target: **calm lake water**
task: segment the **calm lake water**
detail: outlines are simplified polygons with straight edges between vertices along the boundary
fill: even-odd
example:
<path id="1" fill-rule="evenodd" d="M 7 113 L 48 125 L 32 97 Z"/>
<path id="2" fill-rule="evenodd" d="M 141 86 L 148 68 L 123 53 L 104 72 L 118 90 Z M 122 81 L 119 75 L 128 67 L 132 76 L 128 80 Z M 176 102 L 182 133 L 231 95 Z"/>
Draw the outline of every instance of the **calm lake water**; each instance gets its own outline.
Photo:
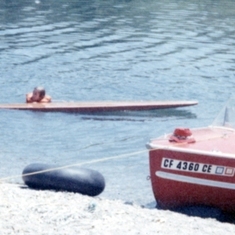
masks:
<path id="1" fill-rule="evenodd" d="M 27 164 L 38 162 L 62 165 L 85 163 L 84 167 L 97 170 L 103 174 L 106 180 L 106 186 L 103 197 L 137 203 L 152 208 L 154 200 L 150 183 L 148 179 L 149 173 L 148 153 L 145 146 L 149 139 L 174 130 L 176 126 L 197 127 L 211 124 L 226 100 L 233 95 L 235 84 L 235 5 L 233 0 L 135 0 L 118 1 L 90 0 L 86 1 L 74 0 L 23 0 L 19 1 L 7 0 L 0 0 L 0 83 L 1 103 L 25 103 L 25 94 L 38 85 L 43 85 L 55 101 L 115 100 L 199 100 L 199 105 L 193 107 L 146 112 L 124 112 L 92 115 L 82 114 L 48 113 L 4 110 L 0 111 L 0 128 L 1 132 L 0 153 L 0 174 L 2 178 L 20 174 Z M 111 157 L 118 158 L 92 163 L 92 161 Z M 20 176 L 7 180 L 21 182 Z"/>

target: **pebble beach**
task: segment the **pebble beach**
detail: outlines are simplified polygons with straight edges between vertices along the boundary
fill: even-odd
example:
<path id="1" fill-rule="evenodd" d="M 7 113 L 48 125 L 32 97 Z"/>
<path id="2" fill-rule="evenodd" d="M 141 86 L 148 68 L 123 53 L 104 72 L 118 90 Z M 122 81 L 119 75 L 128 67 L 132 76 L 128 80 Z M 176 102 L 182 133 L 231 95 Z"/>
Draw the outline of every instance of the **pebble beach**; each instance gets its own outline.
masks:
<path id="1" fill-rule="evenodd" d="M 189 234 L 197 234 L 210 235 L 215 234 L 222 235 L 235 234 L 235 227 L 233 223 L 219 221 L 214 218 L 204 218 L 196 216 L 190 216 L 180 213 L 167 210 L 151 209 L 130 203 L 118 200 L 111 200 L 103 198 L 102 195 L 95 197 L 84 196 L 77 193 L 59 192 L 44 190 L 32 190 L 23 185 L 19 184 L 1 183 L 0 198 L 0 230 L 2 235 L 11 234 L 67 234 L 82 234 L 86 235 L 95 234 L 115 234 L 119 235 L 128 234 L 167 234 L 165 235 L 174 234 L 182 235 Z"/>

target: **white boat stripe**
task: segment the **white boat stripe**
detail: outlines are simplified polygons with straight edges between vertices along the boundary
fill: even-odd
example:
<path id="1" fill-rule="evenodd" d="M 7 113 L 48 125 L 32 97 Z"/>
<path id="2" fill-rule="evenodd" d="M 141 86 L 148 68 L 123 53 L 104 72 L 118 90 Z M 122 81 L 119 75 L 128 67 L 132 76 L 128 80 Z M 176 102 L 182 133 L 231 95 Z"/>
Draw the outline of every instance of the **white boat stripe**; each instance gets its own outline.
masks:
<path id="1" fill-rule="evenodd" d="M 155 173 L 158 177 L 166 179 L 175 181 L 188 183 L 200 185 L 215 187 L 235 190 L 235 184 L 218 181 L 204 179 L 188 176 L 187 176 L 176 174 L 160 171 L 156 171 Z"/>

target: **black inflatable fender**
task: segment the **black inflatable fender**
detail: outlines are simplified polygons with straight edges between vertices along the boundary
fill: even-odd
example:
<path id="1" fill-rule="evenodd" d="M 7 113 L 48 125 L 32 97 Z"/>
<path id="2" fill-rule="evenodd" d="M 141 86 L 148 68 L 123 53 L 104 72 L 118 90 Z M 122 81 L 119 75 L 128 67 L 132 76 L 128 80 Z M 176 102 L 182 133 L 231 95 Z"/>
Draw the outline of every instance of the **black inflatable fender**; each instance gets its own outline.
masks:
<path id="1" fill-rule="evenodd" d="M 33 163 L 25 167 L 23 171 L 22 176 L 24 183 L 29 187 L 34 189 L 51 190 L 65 191 L 77 193 L 90 196 L 96 196 L 100 194 L 104 190 L 105 186 L 105 180 L 102 174 L 94 170 L 77 167 L 61 168 L 58 166 L 46 164 L 37 163 Z M 40 173 L 32 174 L 30 173 L 37 172 L 41 171 L 46 171 Z"/>

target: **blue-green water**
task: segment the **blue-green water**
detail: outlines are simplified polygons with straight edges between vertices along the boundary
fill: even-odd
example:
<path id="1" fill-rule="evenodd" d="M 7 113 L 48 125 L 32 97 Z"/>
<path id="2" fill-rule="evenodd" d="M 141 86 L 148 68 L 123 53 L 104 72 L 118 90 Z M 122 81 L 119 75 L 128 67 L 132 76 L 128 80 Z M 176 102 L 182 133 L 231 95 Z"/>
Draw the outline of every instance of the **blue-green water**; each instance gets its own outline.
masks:
<path id="1" fill-rule="evenodd" d="M 25 112 L 4 110 L 0 111 L 0 128 L 1 132 L 0 153 L 0 177 L 20 175 L 25 166 L 34 162 L 50 163 L 62 165 L 74 164 L 127 154 L 136 153 L 130 157 L 120 158 L 107 161 L 86 164 L 85 167 L 95 169 L 102 173 L 106 180 L 106 189 L 101 196 L 134 202 L 148 206 L 154 202 L 150 182 L 147 178 L 149 174 L 148 154 L 145 147 L 146 142 L 151 138 L 173 131 L 176 126 L 198 127 L 210 124 L 226 100 L 234 93 L 235 57 L 235 6 L 233 1 L 209 0 L 160 0 L 112 1 L 92 0 L 85 1 L 61 0 L 34 1 L 24 0 L 18 1 L 0 0 L 0 83 L 1 103 L 25 102 L 25 94 L 38 85 L 44 86 L 53 99 L 59 101 L 108 100 L 198 100 L 200 105 L 192 107 L 148 112 L 125 112 L 94 115 L 77 114 Z M 21 182 L 21 178 L 13 178 L 13 181 Z"/>

